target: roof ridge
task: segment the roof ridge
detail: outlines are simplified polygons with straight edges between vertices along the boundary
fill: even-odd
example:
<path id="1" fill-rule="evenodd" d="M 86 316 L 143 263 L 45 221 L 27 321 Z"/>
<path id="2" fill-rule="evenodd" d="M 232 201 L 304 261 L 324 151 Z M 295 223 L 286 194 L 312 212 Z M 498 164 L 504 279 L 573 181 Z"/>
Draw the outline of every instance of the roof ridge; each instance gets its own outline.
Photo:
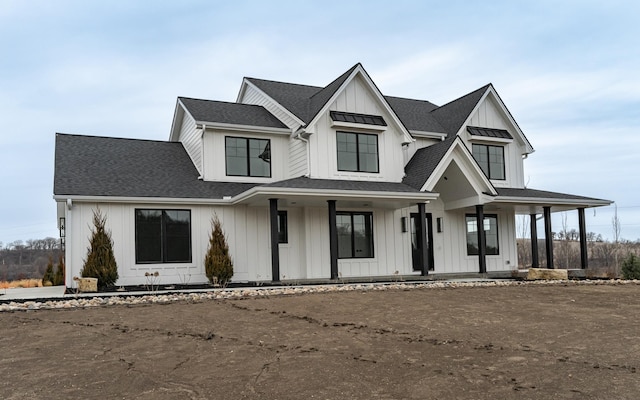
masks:
<path id="1" fill-rule="evenodd" d="M 262 108 L 264 109 L 264 106 L 256 104 L 241 103 L 228 101 L 215 100 L 203 99 L 194 98 L 182 96 L 178 96 L 179 99 L 193 100 L 198 101 L 215 103 L 224 104 L 235 105 L 246 106 Z"/>
<path id="2" fill-rule="evenodd" d="M 385 98 L 388 98 L 402 100 L 414 101 L 419 102 L 428 103 L 437 107 L 438 108 L 441 106 L 438 106 L 432 102 L 428 100 L 416 99 L 413 98 L 396 96 L 384 95 Z"/>
<path id="3" fill-rule="evenodd" d="M 288 82 L 273 80 L 259 78 L 249 77 L 244 77 L 244 79 L 249 80 L 253 80 L 267 82 L 282 84 L 299 86 L 311 88 L 322 89 L 324 88 L 321 86 L 309 85 L 296 83 Z"/>
<path id="4" fill-rule="evenodd" d="M 177 144 L 183 145 L 181 142 L 176 142 L 157 139 L 145 139 L 141 138 L 121 137 L 107 136 L 97 135 L 75 134 L 70 133 L 56 132 L 56 136 L 69 136 L 89 138 L 112 139 L 134 141 L 140 141 L 160 143 Z"/>
<path id="5" fill-rule="evenodd" d="M 359 64 L 362 68 L 360 61 L 336 78 L 324 87 L 313 95 L 312 94 L 311 98 L 315 97 L 318 94 L 322 92 L 337 82 L 342 79 L 344 84 L 344 79 L 345 79 L 356 69 Z"/>
<path id="6" fill-rule="evenodd" d="M 459 97 L 444 104 L 433 110 L 432 112 L 449 105 L 452 103 L 456 102 L 463 99 L 464 98 L 472 95 L 479 91 L 488 89 L 490 86 L 494 86 L 490 83 Z"/>

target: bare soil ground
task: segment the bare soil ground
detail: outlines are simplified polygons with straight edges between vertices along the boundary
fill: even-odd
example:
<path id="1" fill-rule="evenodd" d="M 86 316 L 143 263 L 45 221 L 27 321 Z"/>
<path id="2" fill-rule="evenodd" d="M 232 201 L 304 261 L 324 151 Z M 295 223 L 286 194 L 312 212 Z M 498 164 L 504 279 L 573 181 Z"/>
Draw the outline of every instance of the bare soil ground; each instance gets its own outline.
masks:
<path id="1" fill-rule="evenodd" d="M 638 399 L 640 389 L 640 285 L 603 286 L 536 286 L 348 292 L 182 303 L 0 313 L 0 399 L 405 399 Z"/>

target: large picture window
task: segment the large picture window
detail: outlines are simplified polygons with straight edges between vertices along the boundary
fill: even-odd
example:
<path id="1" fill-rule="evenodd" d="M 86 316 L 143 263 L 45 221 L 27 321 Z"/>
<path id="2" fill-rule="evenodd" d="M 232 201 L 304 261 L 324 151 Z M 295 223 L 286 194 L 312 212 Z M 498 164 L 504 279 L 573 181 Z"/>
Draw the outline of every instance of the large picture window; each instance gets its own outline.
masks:
<path id="1" fill-rule="evenodd" d="M 368 212 L 337 212 L 336 218 L 338 241 L 338 258 L 374 258 L 373 237 L 373 220 L 372 213 Z"/>
<path id="2" fill-rule="evenodd" d="M 473 156 L 480 166 L 483 171 L 489 179 L 500 180 L 505 180 L 505 173 L 504 150 L 503 146 L 494 146 L 477 144 L 473 144 L 472 147 Z"/>
<path id="3" fill-rule="evenodd" d="M 270 140 L 266 139 L 243 138 L 237 137 L 225 137 L 226 175 L 231 176 L 271 177 L 271 157 Z"/>
<path id="4" fill-rule="evenodd" d="M 495 215 L 484 215 L 483 227 L 485 232 L 486 250 L 486 255 L 499 255 L 498 233 L 497 216 Z M 479 250 L 478 230 L 477 221 L 477 215 L 466 215 L 467 255 L 479 255 Z"/>
<path id="5" fill-rule="evenodd" d="M 379 173 L 378 146 L 378 137 L 374 134 L 353 133 L 343 132 L 337 132 L 337 162 L 338 170 L 343 171 L 364 172 Z"/>
<path id="6" fill-rule="evenodd" d="M 186 263 L 191 262 L 191 212 L 186 210 L 135 209 L 135 239 L 136 263 Z"/>

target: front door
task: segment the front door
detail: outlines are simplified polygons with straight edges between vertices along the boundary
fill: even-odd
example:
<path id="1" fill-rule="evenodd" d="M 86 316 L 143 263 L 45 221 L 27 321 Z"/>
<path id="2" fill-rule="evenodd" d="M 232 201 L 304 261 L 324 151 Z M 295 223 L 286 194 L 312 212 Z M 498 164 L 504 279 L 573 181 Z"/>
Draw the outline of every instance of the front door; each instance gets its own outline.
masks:
<path id="1" fill-rule="evenodd" d="M 410 226 L 412 250 L 412 255 L 413 271 L 422 271 L 421 258 L 421 224 L 422 222 L 418 213 L 411 213 L 410 222 Z M 434 271 L 433 235 L 432 222 L 432 213 L 426 213 L 427 248 L 429 270 Z"/>

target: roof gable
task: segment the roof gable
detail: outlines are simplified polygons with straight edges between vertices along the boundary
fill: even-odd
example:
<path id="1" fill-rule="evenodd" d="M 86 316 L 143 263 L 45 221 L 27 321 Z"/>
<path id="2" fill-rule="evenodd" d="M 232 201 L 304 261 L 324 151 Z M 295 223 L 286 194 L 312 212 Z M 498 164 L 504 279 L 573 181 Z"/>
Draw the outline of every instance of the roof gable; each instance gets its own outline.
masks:
<path id="1" fill-rule="evenodd" d="M 445 130 L 448 135 L 456 135 L 460 130 L 489 88 L 492 84 L 488 84 L 472 92 L 435 109 L 431 113 L 434 117 Z"/>

